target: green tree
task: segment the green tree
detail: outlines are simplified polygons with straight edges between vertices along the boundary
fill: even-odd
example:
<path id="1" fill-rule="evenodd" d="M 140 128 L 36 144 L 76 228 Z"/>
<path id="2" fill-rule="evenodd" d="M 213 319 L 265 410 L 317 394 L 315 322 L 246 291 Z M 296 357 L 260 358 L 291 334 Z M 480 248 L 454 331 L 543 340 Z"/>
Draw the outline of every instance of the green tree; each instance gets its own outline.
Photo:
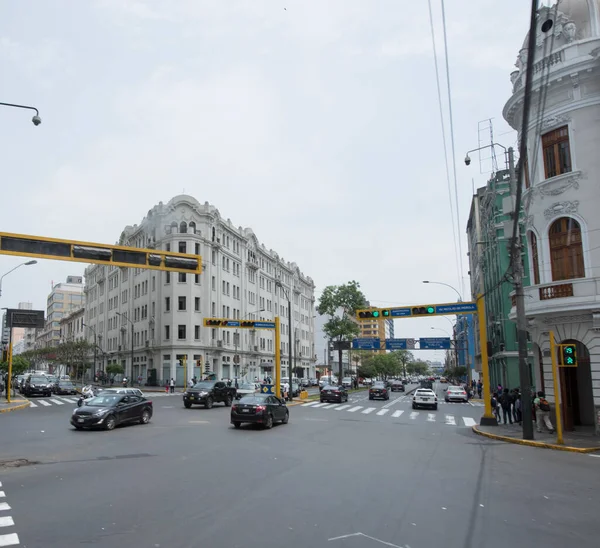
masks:
<path id="1" fill-rule="evenodd" d="M 414 362 L 414 356 L 410 351 L 406 350 L 399 350 L 391 353 L 395 356 L 399 363 L 401 371 L 402 376 L 405 377 L 409 371 L 408 367 L 410 363 Z"/>
<path id="2" fill-rule="evenodd" d="M 27 359 L 21 355 L 13 356 L 11 372 L 13 376 L 20 375 L 24 373 L 30 369 L 31 365 Z M 8 361 L 4 362 L 0 362 L 0 370 L 3 374 L 8 372 Z"/>
<path id="3" fill-rule="evenodd" d="M 387 353 L 385 354 L 376 354 L 366 360 L 365 367 L 370 367 L 375 371 L 375 375 L 385 380 L 389 377 L 397 376 L 401 371 L 401 363 L 396 353 Z"/>
<path id="4" fill-rule="evenodd" d="M 374 365 L 367 361 L 358 367 L 357 372 L 358 377 L 365 378 L 373 378 L 377 376 L 377 371 Z"/>
<path id="5" fill-rule="evenodd" d="M 407 370 L 410 374 L 419 375 L 426 375 L 429 371 L 429 366 L 426 362 L 419 360 L 413 360 L 407 364 Z"/>
<path id="6" fill-rule="evenodd" d="M 112 375 L 113 376 L 121 374 L 125 373 L 124 372 L 124 368 L 119 364 L 114 363 L 106 366 L 106 371 L 108 375 Z"/>
<path id="7" fill-rule="evenodd" d="M 349 342 L 360 333 L 360 328 L 354 317 L 357 310 L 366 306 L 366 300 L 364 294 L 360 291 L 358 282 L 352 281 L 344 285 L 336 286 L 327 286 L 320 297 L 316 312 L 331 318 L 323 325 L 323 330 L 329 339 L 338 344 L 339 376 L 340 382 L 343 376 L 342 354 L 343 350 L 340 343 Z"/>

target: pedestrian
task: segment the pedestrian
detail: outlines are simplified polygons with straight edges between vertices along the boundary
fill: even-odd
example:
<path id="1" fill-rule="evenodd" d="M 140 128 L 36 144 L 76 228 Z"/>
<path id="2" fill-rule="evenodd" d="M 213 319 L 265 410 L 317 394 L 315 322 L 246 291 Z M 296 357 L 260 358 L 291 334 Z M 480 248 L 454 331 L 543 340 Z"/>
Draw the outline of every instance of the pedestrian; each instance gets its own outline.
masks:
<path id="1" fill-rule="evenodd" d="M 514 407 L 516 415 L 516 421 L 520 426 L 522 423 L 522 404 L 521 395 L 519 391 L 517 389 L 515 402 Z"/>
<path id="2" fill-rule="evenodd" d="M 500 424 L 500 418 L 497 392 L 494 392 L 492 396 L 491 397 L 491 403 L 492 411 L 495 416 L 498 423 Z"/>
<path id="3" fill-rule="evenodd" d="M 477 384 L 477 388 L 478 398 L 481 399 L 482 397 L 483 385 L 480 379 Z"/>
<path id="4" fill-rule="evenodd" d="M 170 393 L 174 393 L 175 391 L 175 382 L 173 378 L 171 378 L 170 383 Z"/>
<path id="5" fill-rule="evenodd" d="M 283 386 L 284 392 L 284 398 L 289 401 L 290 401 L 290 393 L 289 395 L 290 385 L 287 383 L 289 382 L 285 382 Z"/>
<path id="6" fill-rule="evenodd" d="M 551 408 L 549 402 L 546 400 L 544 391 L 538 391 L 537 397 L 534 401 L 536 420 L 537 433 L 542 433 L 542 425 L 545 425 L 548 430 L 550 434 L 554 433 L 554 428 L 550 420 L 549 416 Z"/>
<path id="7" fill-rule="evenodd" d="M 502 408 L 503 418 L 504 424 L 507 424 L 507 419 L 510 424 L 513 424 L 511 407 L 513 402 L 512 397 L 510 393 L 508 388 L 505 388 L 502 393 L 500 400 L 500 404 Z"/>
<path id="8" fill-rule="evenodd" d="M 516 422 L 520 422 L 518 419 L 518 415 L 516 405 L 517 401 L 519 397 L 519 390 L 520 389 L 517 388 L 513 389 L 511 394 L 512 398 L 512 405 L 513 421 Z"/>

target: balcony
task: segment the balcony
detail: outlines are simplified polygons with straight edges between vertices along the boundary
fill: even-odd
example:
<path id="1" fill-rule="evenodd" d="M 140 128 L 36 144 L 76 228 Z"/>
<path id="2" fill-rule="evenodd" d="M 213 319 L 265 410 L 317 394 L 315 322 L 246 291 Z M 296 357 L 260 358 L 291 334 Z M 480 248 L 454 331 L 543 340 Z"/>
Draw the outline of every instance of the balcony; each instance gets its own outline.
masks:
<path id="1" fill-rule="evenodd" d="M 574 296 L 572 283 L 563 283 L 556 285 L 552 285 L 539 287 L 539 300 L 547 300 L 559 298 L 572 297 Z"/>
<path id="2" fill-rule="evenodd" d="M 259 266 L 258 259 L 254 258 L 248 258 L 247 262 L 246 260 L 246 265 L 249 267 L 253 269 L 259 269 Z"/>

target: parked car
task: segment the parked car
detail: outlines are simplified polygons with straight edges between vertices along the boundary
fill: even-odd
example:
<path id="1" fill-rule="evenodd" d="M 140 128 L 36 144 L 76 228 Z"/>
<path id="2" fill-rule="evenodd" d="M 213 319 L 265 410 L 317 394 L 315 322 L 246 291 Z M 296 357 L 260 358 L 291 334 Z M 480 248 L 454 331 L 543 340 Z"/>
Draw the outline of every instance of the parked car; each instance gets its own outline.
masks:
<path id="1" fill-rule="evenodd" d="M 86 428 L 103 428 L 107 430 L 113 430 L 117 425 L 135 422 L 147 425 L 153 414 L 152 402 L 140 396 L 135 395 L 111 393 L 104 393 L 88 400 L 85 406 L 74 409 L 70 421 L 71 425 L 78 430 Z"/>
<path id="2" fill-rule="evenodd" d="M 323 387 L 320 393 L 320 402 L 338 402 L 340 403 L 348 401 L 348 393 L 345 386 L 341 385 L 328 385 Z"/>
<path id="3" fill-rule="evenodd" d="M 268 394 L 256 394 L 246 396 L 232 405 L 230 419 L 235 428 L 240 428 L 243 423 L 248 423 L 261 424 L 265 429 L 270 429 L 275 422 L 279 421 L 284 424 L 287 424 L 289 420 L 289 412 L 285 400 Z"/>
<path id="4" fill-rule="evenodd" d="M 227 407 L 231 406 L 236 394 L 236 388 L 227 386 L 224 381 L 202 381 L 187 389 L 183 396 L 183 402 L 186 409 L 190 408 L 194 405 L 203 405 L 207 409 L 212 408 L 215 402 L 222 402 Z"/>

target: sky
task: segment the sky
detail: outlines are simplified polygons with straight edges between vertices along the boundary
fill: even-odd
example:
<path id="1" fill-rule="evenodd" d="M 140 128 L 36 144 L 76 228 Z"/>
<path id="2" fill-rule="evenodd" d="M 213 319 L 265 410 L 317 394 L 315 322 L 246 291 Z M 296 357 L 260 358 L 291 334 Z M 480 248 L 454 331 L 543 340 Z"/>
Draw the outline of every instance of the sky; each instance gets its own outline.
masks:
<path id="1" fill-rule="evenodd" d="M 495 141 L 508 146 L 516 144 L 516 135 L 502 118 L 502 108 L 512 92 L 509 76 L 528 29 L 528 3 L 521 0 L 454 0 L 445 2 L 454 134 L 454 155 L 450 138 L 440 0 L 432 0 L 453 197 L 454 191 L 452 157 L 456 162 L 458 217 L 450 211 L 427 1 L 397 0 L 57 0 L 0 0 L 0 101 L 38 107 L 43 124 L 34 127 L 30 111 L 0 106 L 0 174 L 1 202 L 0 231 L 115 244 L 125 225 L 139 223 L 150 208 L 183 192 L 213 204 L 237 226 L 251 227 L 260 240 L 315 280 L 317 297 L 325 286 L 357 280 L 373 306 L 386 306 L 454 302 L 458 294 L 443 285 L 422 284 L 422 280 L 440 281 L 455 287 L 465 300 L 470 299 L 466 228 L 473 188 L 484 185 L 491 168 L 487 151 L 465 167 L 465 152 L 490 143 L 488 118 L 492 120 Z M 37 265 L 21 268 L 4 279 L 0 307 L 15 307 L 24 300 L 43 310 L 52 284 L 83 273 L 84 264 L 40 260 Z M 452 328 L 445 317 L 396 321 L 396 337 L 442 336 Z M 463 267 L 459 276 L 452 223 L 460 228 Z M 19 257 L 0 256 L 0 276 L 23 261 Z M 442 352 L 422 352 L 420 359 L 441 359 Z"/>

